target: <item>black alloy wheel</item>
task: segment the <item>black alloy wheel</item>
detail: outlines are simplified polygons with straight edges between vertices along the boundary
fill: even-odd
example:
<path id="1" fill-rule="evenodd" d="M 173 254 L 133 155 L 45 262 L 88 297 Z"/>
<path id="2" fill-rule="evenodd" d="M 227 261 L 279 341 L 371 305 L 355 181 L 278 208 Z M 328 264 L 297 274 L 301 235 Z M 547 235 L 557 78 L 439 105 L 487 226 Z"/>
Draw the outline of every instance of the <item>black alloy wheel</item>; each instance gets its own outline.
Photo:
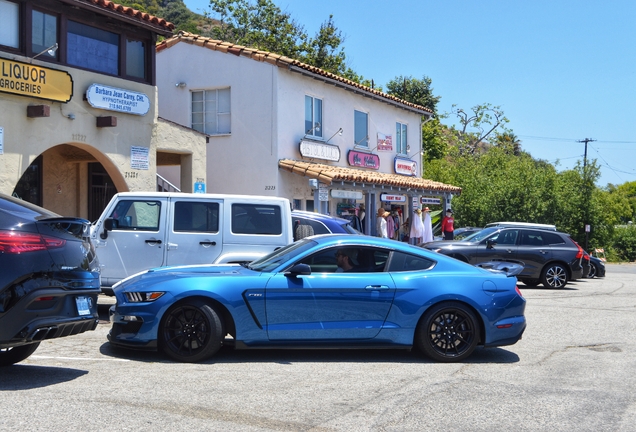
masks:
<path id="1" fill-rule="evenodd" d="M 473 312 L 466 306 L 457 302 L 448 302 L 433 306 L 425 313 L 416 330 L 415 341 L 416 346 L 430 358 L 440 362 L 457 362 L 466 359 L 475 349 L 480 339 L 480 331 L 479 322 Z"/>
<path id="2" fill-rule="evenodd" d="M 567 270 L 560 264 L 553 263 L 545 267 L 542 273 L 542 278 L 541 276 L 542 284 L 547 288 L 554 288 L 556 289 L 565 287 L 568 279 Z"/>
<path id="3" fill-rule="evenodd" d="M 595 263 L 590 263 L 590 269 L 587 277 L 591 279 L 591 278 L 595 278 L 598 273 L 598 271 Z"/>
<path id="4" fill-rule="evenodd" d="M 28 357 L 37 349 L 40 344 L 40 342 L 8 348 L 0 349 L 0 367 L 7 366 L 20 362 Z"/>
<path id="5" fill-rule="evenodd" d="M 174 360 L 181 362 L 197 362 L 211 357 L 220 349 L 224 337 L 221 320 L 215 310 L 204 302 L 191 300 L 172 307 L 166 314 L 159 329 L 160 335 L 160 345 L 165 353 Z"/>

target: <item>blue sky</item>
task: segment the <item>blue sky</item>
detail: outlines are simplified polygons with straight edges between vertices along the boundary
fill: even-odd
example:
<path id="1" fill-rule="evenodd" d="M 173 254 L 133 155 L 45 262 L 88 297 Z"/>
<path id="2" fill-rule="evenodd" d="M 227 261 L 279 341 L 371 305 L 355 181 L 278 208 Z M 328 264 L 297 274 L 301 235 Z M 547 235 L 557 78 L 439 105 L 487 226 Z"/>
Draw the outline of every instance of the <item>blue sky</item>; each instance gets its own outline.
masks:
<path id="1" fill-rule="evenodd" d="M 437 109 L 441 113 L 451 111 L 453 103 L 467 111 L 475 105 L 486 103 L 501 106 L 510 122 L 508 126 L 521 140 L 523 149 L 536 158 L 558 163 L 557 170 L 569 169 L 583 159 L 585 144 L 577 142 L 586 138 L 597 140 L 588 144 L 588 161 L 596 159 L 602 170 L 597 186 L 636 181 L 636 55 L 636 1 L 548 0 L 517 1 L 505 0 L 391 0 L 273 0 L 277 6 L 287 12 L 313 36 L 331 13 L 337 27 L 345 37 L 344 46 L 348 64 L 355 72 L 383 86 L 398 75 L 431 78 L 434 94 L 442 97 Z M 209 0 L 184 0 L 191 10 L 200 13 L 207 8 Z M 443 122 L 452 123 L 451 117 Z"/>

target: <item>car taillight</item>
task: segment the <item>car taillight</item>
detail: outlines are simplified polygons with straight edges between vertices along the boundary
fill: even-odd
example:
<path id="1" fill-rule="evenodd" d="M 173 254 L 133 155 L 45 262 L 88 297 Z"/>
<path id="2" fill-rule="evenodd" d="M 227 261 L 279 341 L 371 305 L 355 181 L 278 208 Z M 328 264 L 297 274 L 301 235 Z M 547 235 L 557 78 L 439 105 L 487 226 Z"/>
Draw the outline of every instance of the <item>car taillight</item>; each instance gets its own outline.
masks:
<path id="1" fill-rule="evenodd" d="M 62 247 L 66 244 L 66 240 L 42 235 L 35 233 L 25 233 L 13 231 L 0 231 L 0 253 L 17 254 L 39 251 Z"/>
<path id="2" fill-rule="evenodd" d="M 515 286 L 515 289 L 518 295 L 522 297 L 523 297 L 523 295 L 519 288 L 517 287 L 519 286 Z"/>
<path id="3" fill-rule="evenodd" d="M 576 259 L 579 259 L 583 257 L 584 255 L 584 251 L 582 247 L 575 241 L 572 239 L 570 239 L 576 246 L 578 248 L 578 252 L 576 256 Z"/>

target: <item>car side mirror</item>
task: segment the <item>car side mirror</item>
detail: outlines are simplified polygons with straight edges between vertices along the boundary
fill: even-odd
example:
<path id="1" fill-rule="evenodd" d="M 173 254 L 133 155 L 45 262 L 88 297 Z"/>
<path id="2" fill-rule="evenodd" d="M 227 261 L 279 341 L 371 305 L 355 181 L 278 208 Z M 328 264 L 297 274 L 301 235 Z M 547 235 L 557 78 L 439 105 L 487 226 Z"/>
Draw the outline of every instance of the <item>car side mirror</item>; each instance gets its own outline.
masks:
<path id="1" fill-rule="evenodd" d="M 487 249 L 491 249 L 498 243 L 494 240 L 487 240 L 486 245 L 487 243 Z"/>
<path id="2" fill-rule="evenodd" d="M 102 239 L 106 239 L 108 236 L 108 231 L 112 230 L 113 228 L 113 218 L 105 218 L 103 227 L 104 229 L 100 236 Z"/>
<path id="3" fill-rule="evenodd" d="M 307 264 L 297 264 L 284 273 L 285 276 L 292 277 L 296 277 L 300 275 L 310 275 L 311 273 L 311 267 Z"/>

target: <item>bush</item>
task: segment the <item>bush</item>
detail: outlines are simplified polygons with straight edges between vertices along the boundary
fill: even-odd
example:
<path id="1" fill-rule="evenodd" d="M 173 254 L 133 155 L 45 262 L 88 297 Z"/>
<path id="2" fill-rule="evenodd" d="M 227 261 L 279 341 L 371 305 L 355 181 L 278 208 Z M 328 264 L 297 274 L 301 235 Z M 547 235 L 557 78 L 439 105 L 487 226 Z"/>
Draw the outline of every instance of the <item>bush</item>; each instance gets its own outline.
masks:
<path id="1" fill-rule="evenodd" d="M 626 226 L 620 226 L 616 227 L 614 239 L 611 249 L 611 258 L 615 257 L 617 261 L 627 261 L 629 262 L 636 261 L 636 226 L 632 225 L 628 225 Z"/>

